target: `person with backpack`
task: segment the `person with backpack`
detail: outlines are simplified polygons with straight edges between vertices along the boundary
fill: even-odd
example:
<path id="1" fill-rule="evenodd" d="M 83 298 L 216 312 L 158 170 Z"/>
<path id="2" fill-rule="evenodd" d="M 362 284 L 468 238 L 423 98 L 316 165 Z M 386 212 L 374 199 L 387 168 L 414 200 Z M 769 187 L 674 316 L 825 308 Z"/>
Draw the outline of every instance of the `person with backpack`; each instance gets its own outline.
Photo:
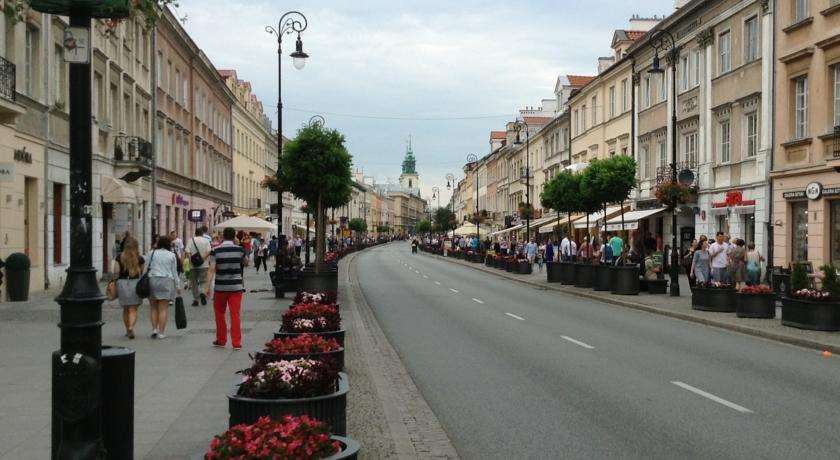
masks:
<path id="1" fill-rule="evenodd" d="M 195 236 L 188 241 L 185 247 L 191 267 L 189 279 L 193 298 L 192 306 L 198 306 L 200 301 L 201 305 L 207 305 L 207 301 L 206 296 L 201 289 L 201 284 L 205 282 L 207 275 L 208 265 L 206 261 L 212 249 L 209 241 L 203 237 L 202 227 L 195 230 Z"/>

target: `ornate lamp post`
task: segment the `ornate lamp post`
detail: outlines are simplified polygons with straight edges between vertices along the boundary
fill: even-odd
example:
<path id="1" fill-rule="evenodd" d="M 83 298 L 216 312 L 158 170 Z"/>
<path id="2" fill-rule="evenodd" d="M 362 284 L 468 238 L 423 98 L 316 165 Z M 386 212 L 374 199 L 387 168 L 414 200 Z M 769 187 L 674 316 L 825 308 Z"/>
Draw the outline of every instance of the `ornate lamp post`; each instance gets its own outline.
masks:
<path id="1" fill-rule="evenodd" d="M 466 159 L 468 164 L 473 164 L 474 172 L 474 186 L 476 194 L 475 201 L 475 216 L 474 221 L 476 228 L 476 233 L 480 242 L 480 237 L 479 204 L 478 199 L 479 201 L 478 179 L 477 164 L 478 159 L 476 155 L 472 154 L 469 154 Z"/>
<path id="2" fill-rule="evenodd" d="M 521 145 L 521 141 L 519 135 L 521 130 L 524 128 L 526 136 L 526 140 L 525 144 L 526 148 L 526 162 L 525 175 L 526 187 L 525 191 L 526 199 L 526 238 L 525 243 L 527 244 L 530 240 L 530 217 L 531 213 L 530 190 L 530 176 L 529 131 L 527 123 L 523 120 L 516 123 L 515 128 L 517 135 L 515 143 L 517 145 Z"/>
<path id="3" fill-rule="evenodd" d="M 665 71 L 661 68 L 658 54 L 661 50 L 665 55 L 671 67 L 671 97 L 672 111 L 671 124 L 672 128 L 671 157 L 671 182 L 677 182 L 677 145 L 676 126 L 677 122 L 676 107 L 676 84 L 677 70 L 676 66 L 680 53 L 681 47 L 677 45 L 673 35 L 665 30 L 659 30 L 654 33 L 649 41 L 654 49 L 654 56 L 651 67 L 648 72 L 652 74 L 659 74 L 664 78 Z M 679 277 L 679 256 L 677 236 L 677 221 L 676 206 L 672 212 L 672 237 L 670 271 L 670 296 L 680 296 Z"/>
<path id="4" fill-rule="evenodd" d="M 283 115 L 282 111 L 283 107 L 281 94 L 282 84 L 282 40 L 284 35 L 297 33 L 296 48 L 290 55 L 293 60 L 293 66 L 300 71 L 305 65 L 308 54 L 303 51 L 303 45 L 300 35 L 308 26 L 308 21 L 302 13 L 295 11 L 289 11 L 280 18 L 277 28 L 266 26 L 266 31 L 277 36 L 278 67 L 278 134 L 278 166 L 277 173 L 280 174 L 280 161 L 282 154 L 283 144 L 282 125 Z M 277 204 L 278 208 L 278 236 L 281 246 L 285 246 L 285 236 L 283 232 L 283 192 L 282 188 L 278 192 Z"/>

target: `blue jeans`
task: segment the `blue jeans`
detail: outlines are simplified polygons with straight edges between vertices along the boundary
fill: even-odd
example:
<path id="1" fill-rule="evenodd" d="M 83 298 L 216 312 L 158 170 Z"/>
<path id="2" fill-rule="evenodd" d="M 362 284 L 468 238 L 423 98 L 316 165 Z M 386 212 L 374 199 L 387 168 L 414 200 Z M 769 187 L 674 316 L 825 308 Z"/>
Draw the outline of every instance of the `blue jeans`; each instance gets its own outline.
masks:
<path id="1" fill-rule="evenodd" d="M 729 273 L 728 268 L 720 268 L 712 267 L 711 272 L 712 280 L 718 282 L 722 283 L 726 283 L 728 278 Z"/>

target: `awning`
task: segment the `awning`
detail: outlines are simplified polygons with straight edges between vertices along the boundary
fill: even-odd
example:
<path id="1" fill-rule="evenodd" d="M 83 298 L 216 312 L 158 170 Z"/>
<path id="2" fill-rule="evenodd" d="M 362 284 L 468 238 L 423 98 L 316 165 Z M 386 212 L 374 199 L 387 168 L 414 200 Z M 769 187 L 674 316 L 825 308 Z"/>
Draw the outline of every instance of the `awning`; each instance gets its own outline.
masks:
<path id="1" fill-rule="evenodd" d="M 729 209 L 728 207 L 711 207 L 708 213 L 710 215 L 724 215 L 728 213 Z"/>
<path id="2" fill-rule="evenodd" d="M 491 233 L 490 236 L 497 236 L 509 233 L 520 229 L 525 227 L 525 224 L 522 224 L 515 226 L 504 229 Z"/>
<path id="3" fill-rule="evenodd" d="M 453 231 L 455 235 L 464 236 L 473 235 L 477 234 L 477 230 L 475 224 L 468 222 Z M 480 225 L 478 229 L 481 235 L 487 235 L 490 229 L 489 225 L 485 226 Z"/>
<path id="4" fill-rule="evenodd" d="M 753 205 L 748 205 L 744 206 L 736 206 L 731 209 L 733 209 L 733 213 L 738 214 L 754 214 L 755 212 L 755 206 Z"/>
<path id="5" fill-rule="evenodd" d="M 229 220 L 218 223 L 213 227 L 217 229 L 230 227 L 237 230 L 261 232 L 277 232 L 277 225 L 259 218 L 251 216 L 240 215 Z"/>
<path id="6" fill-rule="evenodd" d="M 604 211 L 599 211 L 589 215 L 589 223 L 591 229 L 598 226 L 598 221 L 600 221 L 601 226 L 603 225 Z M 615 213 L 619 213 L 621 209 L 619 206 L 614 206 L 612 207 L 608 207 L 606 214 L 607 218 L 612 217 Z M 585 216 L 574 223 L 574 228 L 579 229 L 585 229 L 587 224 Z"/>
<path id="7" fill-rule="evenodd" d="M 101 176 L 100 189 L 103 202 L 112 203 L 124 203 L 137 204 L 137 198 L 133 186 L 122 180 L 107 176 Z"/>
<path id="8" fill-rule="evenodd" d="M 644 210 L 637 210 L 624 213 L 623 220 L 624 223 L 623 230 L 637 230 L 639 221 L 656 215 L 665 211 L 665 207 L 662 208 Z M 620 215 L 607 220 L 607 231 L 618 231 L 622 230 L 622 216 Z"/>
<path id="9" fill-rule="evenodd" d="M 557 221 L 557 217 L 553 217 L 552 221 L 540 227 L 539 232 L 541 234 L 545 234 L 550 233 L 554 231 L 555 227 L 563 227 L 569 225 L 569 220 L 567 216 L 561 216 L 559 222 Z M 578 215 L 576 216 L 572 216 L 571 221 L 573 225 L 581 218 L 585 218 L 585 215 Z"/>

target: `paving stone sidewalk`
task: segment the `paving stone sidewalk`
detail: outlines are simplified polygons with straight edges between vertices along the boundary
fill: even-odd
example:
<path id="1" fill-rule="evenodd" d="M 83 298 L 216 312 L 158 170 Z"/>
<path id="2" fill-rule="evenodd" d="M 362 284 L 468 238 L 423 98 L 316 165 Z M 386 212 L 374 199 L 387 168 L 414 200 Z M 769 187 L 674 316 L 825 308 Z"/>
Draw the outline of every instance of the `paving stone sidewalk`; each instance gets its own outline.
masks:
<path id="1" fill-rule="evenodd" d="M 680 276 L 680 286 L 681 296 L 677 298 L 667 295 L 653 295 L 643 292 L 636 296 L 622 296 L 547 282 L 545 265 L 541 272 L 535 263 L 533 273 L 528 275 L 515 274 L 480 264 L 422 252 L 424 256 L 440 258 L 449 262 L 466 266 L 498 276 L 530 285 L 538 288 L 557 291 L 621 306 L 695 322 L 817 350 L 840 354 L 840 332 L 827 332 L 804 330 L 781 325 L 781 306 L 777 307 L 775 319 L 738 318 L 734 313 L 723 313 L 699 311 L 691 309 L 691 292 L 686 275 Z"/>

